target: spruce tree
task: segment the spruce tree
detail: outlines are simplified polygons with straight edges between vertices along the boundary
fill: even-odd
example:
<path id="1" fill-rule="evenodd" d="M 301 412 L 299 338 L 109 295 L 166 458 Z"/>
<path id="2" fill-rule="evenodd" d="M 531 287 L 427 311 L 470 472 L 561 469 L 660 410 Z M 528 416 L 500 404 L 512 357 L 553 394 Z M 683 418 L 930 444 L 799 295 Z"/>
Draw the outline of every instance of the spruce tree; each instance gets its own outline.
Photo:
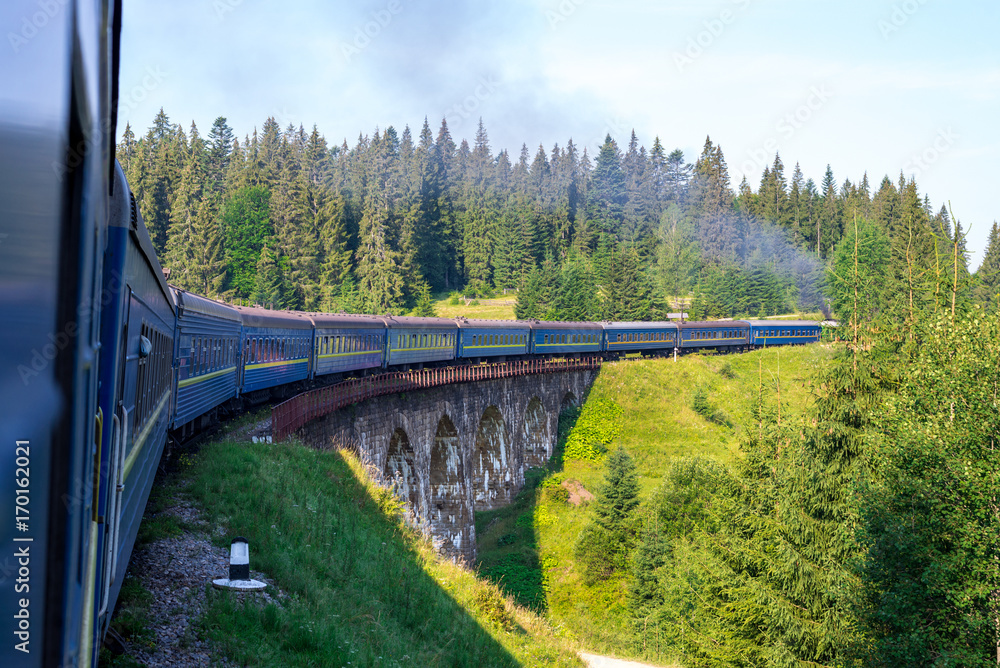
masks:
<path id="1" fill-rule="evenodd" d="M 609 455 L 606 462 L 605 480 L 593 505 L 593 520 L 582 531 L 575 548 L 575 553 L 584 570 L 585 581 L 590 584 L 624 570 L 629 556 L 635 544 L 637 530 L 636 513 L 639 503 L 639 489 L 638 476 L 634 462 L 624 449 L 618 448 Z"/>
<path id="2" fill-rule="evenodd" d="M 267 309 L 282 309 L 284 302 L 284 278 L 276 256 L 265 244 L 261 251 L 256 267 L 256 273 L 254 289 L 250 299 L 253 304 Z"/>
<path id="3" fill-rule="evenodd" d="M 973 296 L 976 302 L 982 306 L 986 311 L 997 312 L 1000 301 L 1000 230 L 996 221 L 994 221 L 990 231 L 983 261 L 975 275 L 975 286 L 973 290 Z"/>
<path id="4" fill-rule="evenodd" d="M 600 232 L 622 238 L 622 225 L 625 215 L 625 207 L 627 200 L 625 174 L 622 168 L 622 156 L 617 144 L 608 133 L 601 148 L 595 163 L 588 192 L 587 215 Z"/>

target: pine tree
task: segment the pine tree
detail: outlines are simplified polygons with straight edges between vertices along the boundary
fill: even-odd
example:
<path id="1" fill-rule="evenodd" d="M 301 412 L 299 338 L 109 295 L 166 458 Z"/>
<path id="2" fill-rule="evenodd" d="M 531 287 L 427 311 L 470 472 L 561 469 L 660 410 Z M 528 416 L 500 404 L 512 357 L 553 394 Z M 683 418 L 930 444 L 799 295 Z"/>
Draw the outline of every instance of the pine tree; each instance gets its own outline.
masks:
<path id="1" fill-rule="evenodd" d="M 628 557 L 635 544 L 637 526 L 635 512 L 639 504 L 639 484 L 635 465 L 632 459 L 624 449 L 618 448 L 607 457 L 605 479 L 593 505 L 594 513 L 593 520 L 581 533 L 575 549 L 576 555 L 584 567 L 585 580 L 590 584 L 625 569 Z"/>
<path id="2" fill-rule="evenodd" d="M 426 317 L 438 317 L 434 307 L 429 286 L 426 282 L 422 282 L 418 287 L 416 291 L 417 295 L 416 305 L 412 313 L 413 316 Z"/>
<path id="3" fill-rule="evenodd" d="M 391 246 L 389 234 L 396 222 L 391 200 L 392 190 L 390 179 L 397 156 L 391 141 L 382 139 L 376 134 L 372 141 L 371 152 L 367 167 L 367 187 L 360 226 L 360 242 L 356 254 L 357 274 L 364 313 L 393 313 L 401 308 L 403 297 L 403 280 L 400 270 L 399 253 Z"/>
<path id="4" fill-rule="evenodd" d="M 973 299 L 987 311 L 996 312 L 1000 306 L 1000 230 L 995 220 L 990 231 L 983 261 L 975 275 L 975 286 L 973 292 Z"/>
<path id="5" fill-rule="evenodd" d="M 184 168 L 170 208 L 170 224 L 164 256 L 165 264 L 171 271 L 171 279 L 176 285 L 193 291 L 199 283 L 195 282 L 194 273 L 198 271 L 194 257 L 196 250 L 195 218 L 201 206 L 206 175 L 206 165 L 207 155 L 204 144 L 200 137 L 196 125 L 192 122 L 190 133 L 190 142 Z"/>
<path id="6" fill-rule="evenodd" d="M 191 290 L 214 299 L 222 295 L 227 276 L 222 233 L 220 227 L 220 206 L 217 202 L 219 195 L 201 198 L 191 227 L 192 251 L 188 272 L 188 280 Z"/>
<path id="7" fill-rule="evenodd" d="M 623 234 L 622 225 L 625 214 L 625 205 L 627 201 L 625 174 L 622 168 L 622 155 L 616 143 L 608 133 L 602 146 L 595 163 L 588 192 L 588 218 L 600 232 L 613 235 L 621 240 Z"/>
<path id="8" fill-rule="evenodd" d="M 209 133 L 207 165 L 208 171 L 208 183 L 206 187 L 216 193 L 222 193 L 225 188 L 225 182 L 235 138 L 234 134 L 225 117 L 220 116 L 216 118 Z"/>
<path id="9" fill-rule="evenodd" d="M 284 302 L 284 279 L 275 254 L 270 250 L 265 242 L 260 254 L 256 267 L 255 285 L 250 301 L 255 305 L 270 309 L 282 309 Z"/>
<path id="10" fill-rule="evenodd" d="M 489 261 L 493 251 L 498 210 L 494 191 L 490 186 L 494 170 L 486 131 L 481 119 L 476 134 L 475 146 L 470 156 L 463 189 L 464 213 L 462 217 L 463 233 L 463 255 L 468 291 L 475 295 L 486 295 L 492 280 L 492 268 Z"/>

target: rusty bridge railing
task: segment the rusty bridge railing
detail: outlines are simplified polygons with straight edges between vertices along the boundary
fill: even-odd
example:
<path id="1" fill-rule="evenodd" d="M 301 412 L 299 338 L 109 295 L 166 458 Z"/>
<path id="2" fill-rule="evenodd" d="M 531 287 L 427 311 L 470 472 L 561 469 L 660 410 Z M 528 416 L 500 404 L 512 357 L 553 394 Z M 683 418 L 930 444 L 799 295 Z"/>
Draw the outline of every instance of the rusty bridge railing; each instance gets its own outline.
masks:
<path id="1" fill-rule="evenodd" d="M 350 379 L 337 384 L 304 392 L 272 408 L 272 437 L 275 442 L 283 440 L 310 421 L 351 404 L 374 397 L 458 383 L 536 374 L 598 369 L 602 361 L 600 357 L 590 356 L 573 359 L 522 360 L 474 365 L 462 365 L 416 370 L 392 372 L 361 378 Z"/>

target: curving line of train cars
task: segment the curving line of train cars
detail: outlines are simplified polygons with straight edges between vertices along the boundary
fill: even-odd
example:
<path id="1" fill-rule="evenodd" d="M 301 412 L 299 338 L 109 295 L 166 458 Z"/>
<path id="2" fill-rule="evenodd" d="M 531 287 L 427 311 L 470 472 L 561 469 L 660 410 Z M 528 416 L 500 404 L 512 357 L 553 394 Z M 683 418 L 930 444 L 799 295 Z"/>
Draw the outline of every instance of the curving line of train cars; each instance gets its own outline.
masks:
<path id="1" fill-rule="evenodd" d="M 111 617 L 162 452 L 171 433 L 182 437 L 215 418 L 217 410 L 357 374 L 428 365 L 469 364 L 530 356 L 658 354 L 701 349 L 736 351 L 767 345 L 801 344 L 819 340 L 820 326 L 810 322 L 734 321 L 730 322 L 586 323 L 487 321 L 285 312 L 229 306 L 168 285 L 122 170 L 114 159 L 121 16 L 120 0 L 69 0 L 30 41 L 0 55 L 0 87 L 6 95 L 0 118 L 0 315 L 0 506 L 7 511 L 0 530 L 0 628 L 6 636 L 0 654 L 8 666 L 93 666 Z M 0 5 L 0 19 L 13 26 L 38 10 L 33 0 L 11 0 Z"/>
<path id="2" fill-rule="evenodd" d="M 256 402 L 269 397 L 268 389 L 280 387 L 284 394 L 313 382 L 335 382 L 348 374 L 371 373 L 380 370 L 537 357 L 602 354 L 611 359 L 633 353 L 658 355 L 702 349 L 735 352 L 763 346 L 804 344 L 820 340 L 820 325 L 809 321 L 610 322 L 574 322 L 482 320 L 313 313 L 275 311 L 226 305 L 171 286 L 177 310 L 174 343 L 176 399 L 170 428 L 184 432 L 204 426 L 198 421 L 212 421 L 214 409 L 243 395 Z"/>

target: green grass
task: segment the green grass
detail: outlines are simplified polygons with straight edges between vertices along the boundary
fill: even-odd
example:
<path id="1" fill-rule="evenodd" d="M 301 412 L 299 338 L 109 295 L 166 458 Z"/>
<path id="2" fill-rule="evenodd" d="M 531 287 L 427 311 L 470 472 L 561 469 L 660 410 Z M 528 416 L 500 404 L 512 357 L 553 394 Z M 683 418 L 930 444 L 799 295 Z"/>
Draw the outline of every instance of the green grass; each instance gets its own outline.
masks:
<path id="1" fill-rule="evenodd" d="M 792 348 L 776 348 L 742 355 L 681 357 L 676 363 L 670 359 L 631 360 L 604 365 L 587 398 L 587 405 L 612 402 L 622 409 L 616 437 L 607 447 L 623 446 L 633 457 L 638 469 L 643 499 L 658 485 L 672 458 L 693 455 L 708 456 L 727 463 L 740 456 L 738 444 L 759 391 L 765 392 L 773 403 L 780 383 L 783 419 L 798 419 L 813 401 L 812 385 L 817 373 L 825 367 L 834 353 L 830 346 L 816 345 Z M 491 576 L 518 598 L 520 590 L 495 575 L 507 575 L 500 566 L 519 557 L 519 568 L 535 574 L 517 571 L 519 583 L 539 581 L 546 598 L 539 608 L 545 609 L 551 623 L 566 630 L 588 651 L 635 656 L 636 638 L 625 607 L 627 581 L 621 576 L 587 587 L 572 552 L 578 536 L 591 517 L 587 505 L 571 506 L 560 483 L 568 479 L 595 493 L 603 482 L 604 468 L 600 461 L 559 460 L 572 422 L 564 419 L 556 455 L 549 466 L 547 478 L 536 488 L 527 490 L 512 507 L 477 515 L 477 535 L 481 572 Z M 695 394 L 700 390 L 708 407 L 709 419 L 695 410 Z M 514 532 L 518 541 L 500 545 L 500 537 Z M 527 515 L 533 519 L 530 531 L 517 525 Z"/>
<path id="2" fill-rule="evenodd" d="M 469 304 L 465 304 L 462 300 L 455 302 L 451 295 L 440 296 L 434 303 L 434 309 L 438 316 L 447 318 L 464 317 L 471 319 L 487 319 L 510 320 L 515 319 L 514 311 L 516 299 L 516 295 L 512 294 L 505 295 L 501 294 L 492 299 L 476 300 Z M 496 301 L 510 301 L 510 304 L 490 303 Z"/>
<path id="3" fill-rule="evenodd" d="M 210 589 L 206 614 L 200 623 L 201 633 L 219 643 L 230 658 L 242 665 L 322 666 L 364 665 L 471 666 L 580 666 L 579 659 L 539 616 L 515 605 L 493 585 L 477 579 L 473 573 L 438 557 L 427 542 L 398 521 L 399 502 L 392 493 L 372 484 L 365 471 L 352 456 L 312 450 L 297 444 L 252 444 L 227 441 L 205 445 L 190 468 L 188 493 L 228 531 L 216 540 L 225 546 L 233 535 L 249 538 L 252 568 L 272 578 L 289 597 L 278 604 L 264 605 L 229 593 Z"/>

